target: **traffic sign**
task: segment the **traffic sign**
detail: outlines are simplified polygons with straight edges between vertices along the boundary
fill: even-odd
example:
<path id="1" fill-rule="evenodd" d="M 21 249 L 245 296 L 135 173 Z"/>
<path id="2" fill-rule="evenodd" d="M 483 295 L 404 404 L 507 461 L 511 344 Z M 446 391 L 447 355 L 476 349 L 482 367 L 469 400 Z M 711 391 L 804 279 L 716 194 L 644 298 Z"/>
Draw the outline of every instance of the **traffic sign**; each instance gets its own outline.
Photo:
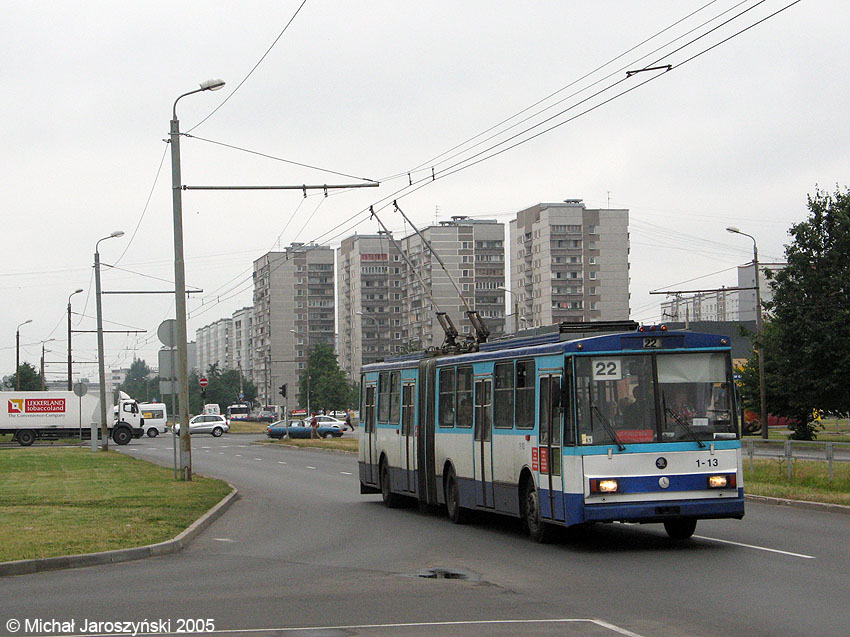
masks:
<path id="1" fill-rule="evenodd" d="M 207 385 L 208 387 L 208 379 L 205 377 L 201 377 L 199 381 L 200 386 L 204 389 Z"/>

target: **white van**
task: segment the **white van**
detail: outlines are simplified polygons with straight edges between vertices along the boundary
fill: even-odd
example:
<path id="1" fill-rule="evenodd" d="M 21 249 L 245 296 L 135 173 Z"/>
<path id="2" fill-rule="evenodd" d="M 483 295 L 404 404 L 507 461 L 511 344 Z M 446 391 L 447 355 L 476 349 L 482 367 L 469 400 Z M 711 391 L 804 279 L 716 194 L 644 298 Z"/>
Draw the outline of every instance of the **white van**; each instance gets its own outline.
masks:
<path id="1" fill-rule="evenodd" d="M 214 403 L 210 403 L 203 406 L 203 415 L 221 415 L 220 406 Z"/>
<path id="2" fill-rule="evenodd" d="M 141 415 L 144 420 L 143 427 L 145 433 L 150 437 L 155 437 L 161 433 L 167 433 L 167 411 L 165 403 L 140 403 L 139 407 Z"/>

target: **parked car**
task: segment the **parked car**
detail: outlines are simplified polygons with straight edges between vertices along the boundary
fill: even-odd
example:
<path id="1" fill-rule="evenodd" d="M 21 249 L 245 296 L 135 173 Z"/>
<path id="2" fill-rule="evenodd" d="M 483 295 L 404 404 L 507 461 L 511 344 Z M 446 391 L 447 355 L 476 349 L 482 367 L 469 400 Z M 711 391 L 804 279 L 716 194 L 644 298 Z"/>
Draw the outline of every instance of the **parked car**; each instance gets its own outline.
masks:
<path id="1" fill-rule="evenodd" d="M 343 432 L 347 429 L 353 431 L 353 427 L 349 428 L 344 419 L 345 415 L 343 411 L 343 419 L 338 418 L 331 415 L 317 415 L 316 417 L 320 426 L 325 425 L 338 425 Z M 303 420 L 309 424 L 311 417 L 308 417 Z"/>
<path id="2" fill-rule="evenodd" d="M 311 428 L 310 419 L 306 419 L 302 421 L 289 421 L 288 427 L 286 421 L 278 421 L 270 425 L 267 429 L 267 436 L 273 439 L 282 439 L 286 434 L 288 429 L 289 438 L 300 438 L 302 439 L 311 437 Z M 343 434 L 343 427 L 338 423 L 320 423 L 317 430 L 317 435 L 322 438 L 341 437 Z"/>
<path id="3" fill-rule="evenodd" d="M 230 425 L 226 417 L 219 414 L 204 414 L 193 417 L 189 422 L 189 435 L 199 433 L 208 433 L 215 437 L 219 437 L 224 433 L 229 431 Z M 180 427 L 178 422 L 172 429 L 173 433 L 178 434 Z"/>

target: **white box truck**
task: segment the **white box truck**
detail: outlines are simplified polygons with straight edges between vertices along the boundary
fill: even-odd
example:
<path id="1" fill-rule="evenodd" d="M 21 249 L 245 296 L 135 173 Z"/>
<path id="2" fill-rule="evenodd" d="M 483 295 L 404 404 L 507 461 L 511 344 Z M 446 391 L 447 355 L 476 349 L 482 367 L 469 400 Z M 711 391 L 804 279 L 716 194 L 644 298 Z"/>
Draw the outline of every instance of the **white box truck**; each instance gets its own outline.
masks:
<path id="1" fill-rule="evenodd" d="M 20 446 L 30 446 L 36 439 L 54 440 L 60 438 L 81 436 L 85 439 L 90 439 L 90 427 L 93 423 L 100 427 L 101 420 L 99 396 L 87 394 L 81 398 L 68 391 L 0 391 L 0 434 L 12 434 Z M 143 433 L 143 419 L 136 401 L 121 392 L 118 407 L 118 418 L 109 419 L 108 430 L 114 442 L 119 445 L 125 445 L 133 438 L 140 438 Z"/>

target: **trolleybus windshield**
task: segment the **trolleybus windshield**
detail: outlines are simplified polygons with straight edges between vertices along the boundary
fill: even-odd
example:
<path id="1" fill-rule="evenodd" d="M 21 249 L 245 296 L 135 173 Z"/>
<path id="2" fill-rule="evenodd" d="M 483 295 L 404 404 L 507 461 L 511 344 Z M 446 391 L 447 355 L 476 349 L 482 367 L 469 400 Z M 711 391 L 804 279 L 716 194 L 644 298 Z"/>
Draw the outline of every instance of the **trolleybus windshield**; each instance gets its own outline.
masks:
<path id="1" fill-rule="evenodd" d="M 730 380 L 731 373 L 727 353 L 700 352 L 696 353 L 623 354 L 576 357 L 576 384 L 578 440 L 582 445 L 647 443 L 695 441 L 736 438 L 736 430 Z"/>

